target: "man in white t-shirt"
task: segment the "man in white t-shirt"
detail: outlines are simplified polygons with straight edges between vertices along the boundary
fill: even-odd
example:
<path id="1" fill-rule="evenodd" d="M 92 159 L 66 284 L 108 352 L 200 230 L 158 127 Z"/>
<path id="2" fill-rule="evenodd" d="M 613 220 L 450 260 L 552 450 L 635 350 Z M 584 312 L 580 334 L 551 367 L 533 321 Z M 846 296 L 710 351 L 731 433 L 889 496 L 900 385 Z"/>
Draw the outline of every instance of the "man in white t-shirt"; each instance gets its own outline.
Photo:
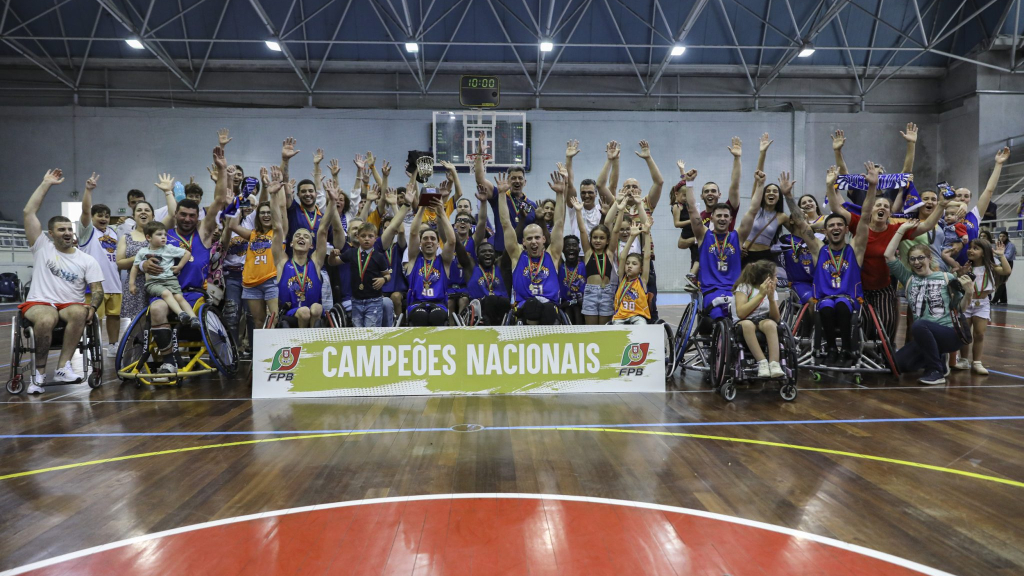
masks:
<path id="1" fill-rule="evenodd" d="M 582 213 L 586 231 L 579 230 L 574 208 L 566 207 L 566 216 L 565 225 L 566 235 L 574 235 L 579 237 L 583 234 L 588 234 L 604 219 L 604 213 L 601 206 L 597 201 L 597 186 L 595 181 L 591 179 L 584 179 L 580 185 L 579 191 L 580 199 L 583 205 Z"/>
<path id="2" fill-rule="evenodd" d="M 104 276 L 103 283 L 104 296 L 103 305 L 96 311 L 99 317 L 106 317 L 106 328 L 108 337 L 107 356 L 114 358 L 119 337 L 122 285 L 120 273 L 118 269 L 115 255 L 118 242 L 118 233 L 109 225 L 110 215 L 110 208 L 103 204 L 93 204 L 92 195 L 100 176 L 94 173 L 86 182 L 82 203 L 81 230 L 79 237 L 79 248 L 94 258 L 99 264 Z"/>
<path id="3" fill-rule="evenodd" d="M 24 208 L 24 223 L 27 240 L 34 258 L 34 264 L 31 287 L 27 299 L 19 307 L 24 317 L 34 325 L 36 349 L 35 356 L 37 368 L 28 387 L 29 394 L 42 393 L 53 329 L 60 319 L 66 323 L 62 348 L 53 380 L 62 383 L 74 383 L 84 379 L 73 371 L 71 360 L 86 324 L 92 320 L 96 310 L 104 303 L 103 273 L 96 259 L 75 247 L 74 225 L 68 218 L 61 216 L 52 217 L 48 223 L 49 237 L 43 234 L 42 226 L 36 213 L 50 187 L 64 181 L 60 168 L 48 171 Z M 92 294 L 88 306 L 84 301 L 86 285 Z"/>

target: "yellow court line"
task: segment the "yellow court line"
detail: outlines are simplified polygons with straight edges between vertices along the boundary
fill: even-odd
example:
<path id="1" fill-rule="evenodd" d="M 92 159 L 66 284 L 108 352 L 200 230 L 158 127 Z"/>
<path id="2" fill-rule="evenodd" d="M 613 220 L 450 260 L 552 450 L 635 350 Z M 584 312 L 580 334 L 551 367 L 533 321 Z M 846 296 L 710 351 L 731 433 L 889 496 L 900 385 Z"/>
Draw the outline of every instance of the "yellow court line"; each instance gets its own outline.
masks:
<path id="1" fill-rule="evenodd" d="M 858 453 L 807 446 L 741 438 L 697 434 L 629 429 L 560 427 L 558 428 L 522 428 L 518 430 L 533 430 L 591 432 L 603 432 L 675 437 L 722 441 L 776 447 L 856 458 L 917 468 L 958 475 L 1023 488 L 1024 482 L 944 467 L 903 460 Z M 233 447 L 283 441 L 379 434 L 398 433 L 402 431 L 386 430 L 332 433 L 282 437 L 199 446 L 130 455 L 75 463 L 40 469 L 26 471 L 0 476 L 0 480 L 10 479 L 35 475 L 50 472 L 134 459 L 218 448 Z"/>

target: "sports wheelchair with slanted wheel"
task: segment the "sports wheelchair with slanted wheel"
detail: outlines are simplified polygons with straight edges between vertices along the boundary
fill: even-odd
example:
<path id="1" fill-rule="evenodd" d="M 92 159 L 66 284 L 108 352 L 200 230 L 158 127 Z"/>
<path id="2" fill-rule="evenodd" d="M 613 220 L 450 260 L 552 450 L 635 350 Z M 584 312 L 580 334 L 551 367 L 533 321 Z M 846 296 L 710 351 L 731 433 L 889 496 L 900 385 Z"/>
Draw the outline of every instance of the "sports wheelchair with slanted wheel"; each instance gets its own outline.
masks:
<path id="1" fill-rule="evenodd" d="M 26 369 L 22 366 L 24 362 L 23 355 L 27 355 L 29 360 L 27 375 L 32 378 L 37 368 L 35 357 L 36 346 L 34 326 L 19 310 L 11 323 L 11 348 L 10 373 L 6 388 L 10 394 L 18 395 L 24 390 Z M 77 346 L 77 351 L 82 355 L 83 373 L 90 388 L 98 388 L 102 382 L 103 361 L 104 353 L 101 339 L 100 324 L 94 315 L 92 320 L 85 325 L 82 336 Z M 62 350 L 66 324 L 65 320 L 58 320 L 52 332 L 50 350 Z"/>
<path id="2" fill-rule="evenodd" d="M 123 381 L 134 380 L 138 388 L 144 384 L 156 386 L 181 385 L 184 379 L 219 372 L 226 375 L 234 374 L 237 370 L 238 358 L 234 336 L 226 328 L 217 310 L 200 296 L 194 300 L 193 310 L 201 324 L 199 329 L 177 325 L 177 319 L 170 313 L 168 319 L 172 329 L 172 351 L 166 356 L 160 356 L 158 345 L 153 341 L 149 307 L 140 312 L 132 321 L 118 347 L 115 362 L 117 375 Z M 169 361 L 176 365 L 176 371 L 169 373 L 158 373 L 159 366 Z M 186 298 L 195 293 L 186 292 Z"/>
<path id="3" fill-rule="evenodd" d="M 851 348 L 852 358 L 849 363 L 838 362 L 829 366 L 822 336 L 822 329 L 820 317 L 816 310 L 817 300 L 813 299 L 802 307 L 794 324 L 793 332 L 798 335 L 800 366 L 811 370 L 813 381 L 821 381 L 824 372 L 843 373 L 852 373 L 856 384 L 862 384 L 864 373 L 891 373 L 898 377 L 899 373 L 891 340 L 884 330 L 873 307 L 862 298 L 856 298 L 860 310 L 851 312 Z M 842 348 L 838 338 L 836 344 L 837 349 Z"/>

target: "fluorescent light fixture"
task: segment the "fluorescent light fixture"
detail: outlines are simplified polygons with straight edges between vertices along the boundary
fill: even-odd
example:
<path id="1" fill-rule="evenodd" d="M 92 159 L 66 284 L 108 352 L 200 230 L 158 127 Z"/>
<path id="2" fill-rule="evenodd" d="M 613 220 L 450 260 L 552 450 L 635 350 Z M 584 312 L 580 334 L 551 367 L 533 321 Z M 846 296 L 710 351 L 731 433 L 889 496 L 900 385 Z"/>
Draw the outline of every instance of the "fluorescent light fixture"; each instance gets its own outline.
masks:
<path id="1" fill-rule="evenodd" d="M 282 51 L 281 47 L 278 41 L 272 40 L 266 40 L 265 43 L 268 48 L 274 51 Z"/>
<path id="2" fill-rule="evenodd" d="M 134 49 L 139 50 L 143 49 L 144 47 L 140 40 L 136 37 L 131 37 L 125 40 L 129 47 Z"/>
<path id="3" fill-rule="evenodd" d="M 676 45 L 678 46 L 673 46 L 671 53 L 672 56 L 678 56 L 682 55 L 685 51 L 687 47 Z"/>
<path id="4" fill-rule="evenodd" d="M 812 55 L 815 51 L 814 45 L 808 42 L 803 44 L 802 48 L 798 55 L 798 57 L 804 58 Z"/>
<path id="5" fill-rule="evenodd" d="M 551 52 L 553 49 L 553 44 L 551 41 L 545 40 L 540 43 L 540 52 Z"/>
<path id="6" fill-rule="evenodd" d="M 419 47 L 416 42 L 405 42 L 405 48 L 408 53 L 419 53 Z"/>

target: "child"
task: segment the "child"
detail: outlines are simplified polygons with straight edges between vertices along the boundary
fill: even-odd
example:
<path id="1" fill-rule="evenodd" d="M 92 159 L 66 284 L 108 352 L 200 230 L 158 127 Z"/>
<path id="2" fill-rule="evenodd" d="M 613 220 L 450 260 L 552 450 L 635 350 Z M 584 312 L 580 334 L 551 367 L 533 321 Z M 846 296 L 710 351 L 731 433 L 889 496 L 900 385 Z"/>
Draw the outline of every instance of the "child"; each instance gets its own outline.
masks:
<path id="1" fill-rule="evenodd" d="M 974 372 L 980 375 L 988 375 L 988 371 L 981 362 L 984 344 L 984 336 L 990 316 L 990 303 L 989 296 L 995 291 L 997 275 L 1007 275 L 1012 270 L 1005 256 L 1005 246 L 998 242 L 994 251 L 990 243 L 980 237 L 969 242 L 967 253 L 968 263 L 964 266 L 970 269 L 974 277 L 974 289 L 973 296 L 963 313 L 970 323 L 973 333 L 973 343 L 962 347 L 955 368 L 962 370 L 973 368 Z M 973 351 L 973 363 L 969 362 L 968 356 Z M 996 256 L 999 258 L 999 265 L 994 264 Z"/>
<path id="2" fill-rule="evenodd" d="M 786 376 L 779 363 L 780 352 L 777 323 L 781 317 L 777 302 L 776 283 L 776 264 L 770 261 L 756 261 L 744 267 L 733 288 L 732 316 L 742 329 L 747 347 L 758 362 L 758 378 L 780 378 Z M 757 329 L 765 335 L 768 348 L 768 360 L 757 339 Z"/>
<path id="3" fill-rule="evenodd" d="M 942 222 L 943 228 L 942 257 L 944 262 L 952 269 L 957 269 L 960 265 L 957 259 L 962 250 L 963 246 L 967 244 L 968 238 L 966 227 L 963 221 L 957 221 L 957 215 L 960 209 L 960 203 L 951 203 L 945 208 L 944 222 Z"/>
<path id="4" fill-rule="evenodd" d="M 590 230 L 590 234 L 583 234 L 579 237 L 582 244 L 584 271 L 584 285 L 581 310 L 585 323 L 589 325 L 607 324 L 615 313 L 614 299 L 615 289 L 615 261 L 617 254 L 611 240 L 611 231 L 603 224 L 599 224 Z M 574 197 L 571 201 L 576 214 L 577 226 L 580 230 L 586 230 L 582 203 Z M 631 253 L 627 247 L 626 254 Z M 627 227 L 627 237 L 630 232 Z"/>
<path id="5" fill-rule="evenodd" d="M 619 258 L 619 267 L 622 272 L 622 277 L 617 290 L 614 303 L 615 313 L 611 321 L 613 325 L 646 324 L 651 318 L 648 289 L 652 238 L 647 227 L 636 220 L 631 226 L 628 240 Z M 643 234 L 643 255 L 627 252 L 635 239 Z"/>
<path id="6" fill-rule="evenodd" d="M 163 270 L 160 274 L 154 275 L 146 274 L 145 290 L 149 296 L 162 298 L 171 310 L 177 315 L 181 325 L 199 329 L 200 322 L 193 312 L 192 308 L 182 295 L 182 290 L 176 277 L 192 257 L 191 252 L 182 248 L 167 244 L 166 226 L 162 222 L 156 221 L 147 224 L 142 231 L 150 245 L 141 249 L 136 255 L 129 276 L 131 294 L 137 293 L 136 279 L 142 263 L 148 259 L 154 259 Z M 175 259 L 180 259 L 177 265 L 173 265 Z"/>
<path id="7" fill-rule="evenodd" d="M 352 322 L 355 327 L 380 327 L 383 315 L 382 288 L 390 278 L 391 270 L 386 257 L 374 248 L 377 238 L 377 227 L 373 224 L 367 221 L 354 230 L 358 247 L 341 253 L 342 262 L 348 264 L 350 281 L 352 289 Z"/>

